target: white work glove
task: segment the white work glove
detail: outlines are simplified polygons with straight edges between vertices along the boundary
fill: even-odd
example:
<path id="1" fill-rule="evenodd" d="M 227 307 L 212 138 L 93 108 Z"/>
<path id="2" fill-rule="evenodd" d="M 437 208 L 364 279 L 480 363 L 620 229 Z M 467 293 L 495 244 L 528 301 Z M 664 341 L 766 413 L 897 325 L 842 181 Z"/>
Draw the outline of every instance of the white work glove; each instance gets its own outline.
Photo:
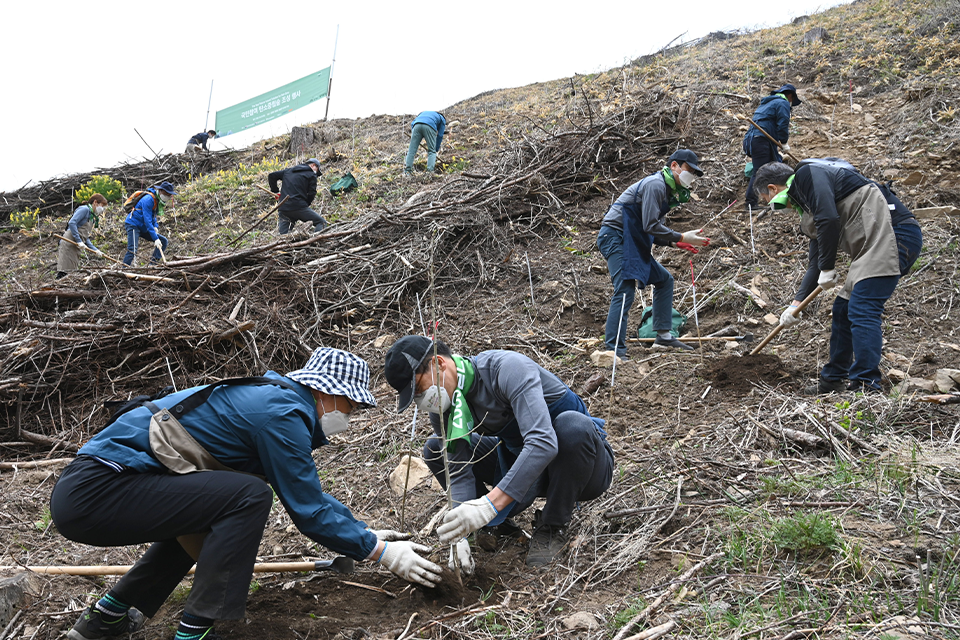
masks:
<path id="1" fill-rule="evenodd" d="M 158 239 L 154 241 L 154 245 L 157 250 L 162 250 L 162 243 L 160 239 Z"/>
<path id="2" fill-rule="evenodd" d="M 800 322 L 800 318 L 798 315 L 794 315 L 798 305 L 792 304 L 786 308 L 780 317 L 780 324 L 785 327 L 789 327 Z"/>
<path id="3" fill-rule="evenodd" d="M 708 246 L 710 239 L 699 235 L 702 231 L 702 229 L 698 229 L 682 233 L 681 242 L 696 246 Z"/>
<path id="4" fill-rule="evenodd" d="M 387 529 L 381 530 L 376 530 L 368 528 L 367 530 L 376 535 L 379 540 L 384 541 L 396 541 L 409 540 L 413 535 L 409 533 L 403 533 L 396 531 Z"/>
<path id="5" fill-rule="evenodd" d="M 828 291 L 838 284 L 839 280 L 836 270 L 834 268 L 833 270 L 821 271 L 817 283 L 822 288 L 824 292 Z"/>
<path id="6" fill-rule="evenodd" d="M 436 529 L 442 545 L 449 545 L 462 538 L 466 537 L 487 524 L 499 513 L 487 496 L 483 496 L 477 499 L 465 502 L 456 508 L 445 513 L 442 524 Z"/>
<path id="7" fill-rule="evenodd" d="M 473 575 L 475 568 L 475 564 L 472 558 L 469 543 L 467 539 L 463 539 L 455 545 L 450 547 L 448 567 L 452 571 L 456 571 L 456 566 L 454 556 L 455 551 L 460 568 L 465 575 Z"/>
<path id="8" fill-rule="evenodd" d="M 429 547 L 411 542 L 397 541 L 394 542 L 385 542 L 385 548 L 377 561 L 386 568 L 396 575 L 406 580 L 429 587 L 433 587 L 441 581 L 442 568 L 417 554 L 430 552 Z"/>
<path id="9" fill-rule="evenodd" d="M 791 151 L 790 150 L 789 144 L 785 143 L 782 143 L 781 146 L 782 151 L 787 152 Z"/>

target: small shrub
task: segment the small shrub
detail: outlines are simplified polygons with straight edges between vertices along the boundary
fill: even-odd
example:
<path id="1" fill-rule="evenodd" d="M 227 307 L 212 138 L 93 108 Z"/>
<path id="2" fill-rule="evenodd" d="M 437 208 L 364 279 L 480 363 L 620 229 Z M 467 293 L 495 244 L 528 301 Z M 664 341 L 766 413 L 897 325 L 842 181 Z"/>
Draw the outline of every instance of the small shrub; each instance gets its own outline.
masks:
<path id="1" fill-rule="evenodd" d="M 10 220 L 13 225 L 23 230 L 31 230 L 36 226 L 39 219 L 39 208 L 28 209 L 11 213 Z"/>
<path id="2" fill-rule="evenodd" d="M 772 541 L 779 549 L 805 554 L 809 554 L 827 551 L 832 552 L 841 549 L 842 543 L 838 530 L 838 525 L 832 516 L 815 513 L 809 514 L 800 514 L 787 518 L 780 519 L 773 524 Z"/>
<path id="3" fill-rule="evenodd" d="M 109 176 L 103 175 L 94 175 L 75 192 L 74 199 L 78 204 L 86 203 L 92 195 L 98 193 L 102 195 L 107 199 L 108 203 L 118 203 L 123 201 L 125 194 L 122 184 Z"/>

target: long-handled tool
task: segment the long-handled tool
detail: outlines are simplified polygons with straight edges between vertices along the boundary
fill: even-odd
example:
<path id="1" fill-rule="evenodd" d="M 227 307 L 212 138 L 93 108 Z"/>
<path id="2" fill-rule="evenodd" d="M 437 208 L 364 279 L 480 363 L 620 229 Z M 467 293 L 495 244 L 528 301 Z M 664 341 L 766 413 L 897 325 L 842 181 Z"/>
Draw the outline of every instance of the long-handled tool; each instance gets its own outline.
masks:
<path id="1" fill-rule="evenodd" d="M 737 336 L 715 336 L 693 337 L 686 337 L 682 339 L 685 341 L 696 341 L 701 342 L 718 340 L 751 343 L 756 339 L 752 333 L 747 333 Z M 657 338 L 629 338 L 626 342 L 637 343 L 653 343 Z"/>
<path id="2" fill-rule="evenodd" d="M 65 241 L 79 248 L 89 251 L 89 248 L 84 245 L 75 242 L 63 236 L 57 234 L 53 234 L 53 236 Z M 100 252 L 100 255 L 124 267 L 129 266 L 120 261 L 102 252 Z"/>
<path id="3" fill-rule="evenodd" d="M 779 141 L 775 139 L 754 121 L 751 118 L 737 114 L 737 117 L 748 121 L 762 133 L 766 137 L 778 147 L 786 155 L 795 161 L 799 163 L 799 160 L 788 151 L 783 149 L 783 145 Z"/>
<path id="4" fill-rule="evenodd" d="M 234 240 L 227 245 L 229 247 L 233 246 L 249 233 L 255 229 L 274 212 L 278 210 L 281 205 L 287 200 L 289 196 L 284 196 L 284 198 L 278 202 L 275 206 L 250 227 Z"/>
<path id="5" fill-rule="evenodd" d="M 257 188 L 258 188 L 268 194 L 276 200 L 280 199 L 279 198 L 279 193 L 275 193 L 265 188 L 260 185 L 253 185 Z"/>
<path id="6" fill-rule="evenodd" d="M 819 284 L 793 311 L 792 315 L 796 316 L 808 306 L 811 301 L 815 298 L 824 290 Z M 777 335 L 782 331 L 785 325 L 779 323 L 761 343 L 751 351 L 749 355 L 756 355 Z"/>
<path id="7" fill-rule="evenodd" d="M 736 198 L 730 204 L 717 214 L 701 226 L 706 227 L 707 226 L 720 217 L 734 206 L 738 201 Z"/>
<path id="8" fill-rule="evenodd" d="M 258 563 L 254 565 L 254 573 L 285 572 L 330 571 L 343 574 L 354 573 L 355 563 L 353 559 L 342 556 L 329 560 L 298 562 Z M 87 576 L 106 575 L 124 575 L 131 569 L 133 565 L 88 565 L 86 566 L 2 566 L 0 570 L 21 569 L 26 569 L 35 573 L 59 575 L 83 575 Z M 187 574 L 194 574 L 195 565 Z"/>

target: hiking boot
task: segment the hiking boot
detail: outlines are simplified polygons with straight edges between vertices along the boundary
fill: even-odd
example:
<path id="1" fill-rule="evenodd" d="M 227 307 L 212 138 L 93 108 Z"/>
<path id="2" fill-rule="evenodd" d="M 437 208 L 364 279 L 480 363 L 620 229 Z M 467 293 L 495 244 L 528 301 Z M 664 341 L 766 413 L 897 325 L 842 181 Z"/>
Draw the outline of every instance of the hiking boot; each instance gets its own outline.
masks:
<path id="1" fill-rule="evenodd" d="M 58 271 L 56 274 L 56 279 L 62 279 L 62 278 L 67 276 L 67 273 L 62 271 Z"/>
<path id="2" fill-rule="evenodd" d="M 682 342 L 675 337 L 671 335 L 670 338 L 666 339 L 659 336 L 658 335 L 653 344 L 655 346 L 671 348 L 675 348 L 683 350 L 693 350 L 694 347 Z"/>
<path id="3" fill-rule="evenodd" d="M 882 394 L 883 392 L 882 388 L 874 387 L 869 382 L 860 380 L 851 380 L 846 387 L 848 391 L 857 392 L 867 394 Z"/>
<path id="4" fill-rule="evenodd" d="M 524 535 L 522 530 L 512 518 L 506 518 L 500 525 L 482 527 L 481 532 L 500 538 L 522 538 Z"/>
<path id="5" fill-rule="evenodd" d="M 541 524 L 535 529 L 529 544 L 529 549 L 526 560 L 526 566 L 540 567 L 552 562 L 556 556 L 567 544 L 567 526 L 557 525 Z"/>
<path id="6" fill-rule="evenodd" d="M 818 381 L 807 386 L 802 390 L 802 394 L 810 396 L 823 395 L 835 392 L 845 391 L 847 388 L 847 382 L 844 380 L 827 380 L 819 377 Z"/>
<path id="7" fill-rule="evenodd" d="M 114 638 L 126 634 L 132 634 L 138 631 L 144 626 L 145 618 L 141 612 L 134 608 L 130 608 L 125 616 L 115 623 L 108 623 L 102 620 L 100 611 L 92 607 L 87 607 L 67 635 L 70 640 L 98 640 L 102 638 Z"/>

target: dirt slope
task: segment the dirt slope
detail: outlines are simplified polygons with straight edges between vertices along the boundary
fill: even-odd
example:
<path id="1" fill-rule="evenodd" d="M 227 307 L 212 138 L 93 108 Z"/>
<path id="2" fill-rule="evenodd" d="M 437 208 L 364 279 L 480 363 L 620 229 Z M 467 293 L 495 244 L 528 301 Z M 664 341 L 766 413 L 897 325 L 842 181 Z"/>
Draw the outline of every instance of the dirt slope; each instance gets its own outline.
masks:
<path id="1" fill-rule="evenodd" d="M 354 576 L 267 574 L 252 583 L 246 619 L 217 626 L 231 638 L 397 637 L 407 627 L 421 637 L 609 637 L 662 594 L 672 590 L 630 633 L 674 621 L 671 637 L 911 637 L 958 637 L 960 606 L 958 408 L 918 403 L 911 394 L 800 396 L 828 354 L 830 299 L 816 302 L 799 328 L 783 332 L 760 357 L 750 358 L 748 345 L 716 341 L 693 353 L 658 352 L 634 343 L 611 388 L 610 370 L 595 369 L 588 358 L 601 336 L 611 288 L 603 259 L 593 246 L 606 206 L 630 183 L 655 170 L 678 145 L 697 149 L 707 170 L 690 202 L 669 216 L 673 229 L 706 228 L 712 247 L 696 256 L 664 249 L 657 256 L 676 277 L 675 307 L 693 316 L 693 269 L 701 335 L 727 327 L 762 338 L 799 284 L 807 250 L 792 218 L 779 214 L 750 218 L 738 205 L 714 221 L 715 214 L 743 193 L 742 123 L 733 114 L 750 114 L 762 94 L 790 80 L 806 102 L 794 112 L 790 143 L 796 156 L 844 156 L 873 178 L 895 180 L 909 207 L 960 206 L 957 109 L 959 4 L 875 1 L 847 5 L 774 30 L 713 36 L 607 72 L 483 94 L 444 110 L 451 127 L 436 177 L 400 178 L 410 117 L 386 115 L 316 124 L 317 144 L 304 152 L 324 159 L 327 185 L 350 170 L 363 186 L 347 196 L 320 195 L 331 233 L 278 239 L 269 221 L 230 247 L 272 204 L 253 184 L 265 185 L 265 173 L 292 162 L 282 138 L 223 157 L 213 172 L 193 173 L 163 231 L 172 238 L 168 268 L 137 271 L 169 281 L 130 281 L 102 271 L 97 261 L 54 285 L 50 234 L 63 228 L 66 213 L 52 209 L 32 233 L 0 233 L 5 289 L 0 346 L 0 456 L 4 461 L 56 459 L 85 441 L 103 421 L 102 401 L 175 383 L 181 387 L 223 377 L 293 369 L 319 344 L 349 349 L 370 361 L 379 408 L 352 422 L 351 432 L 314 455 L 324 487 L 370 524 L 413 530 L 423 542 L 436 541 L 425 529 L 444 499 L 425 483 L 411 490 L 405 503 L 391 493 L 386 480 L 405 452 L 421 447 L 427 428 L 421 421 L 411 445 L 409 416 L 393 414 L 393 395 L 381 377 L 383 356 L 393 338 L 439 320 L 439 335 L 465 355 L 493 347 L 522 351 L 578 389 L 602 370 L 600 387 L 582 394 L 593 413 L 606 418 L 619 472 L 606 496 L 580 506 L 567 553 L 543 571 L 524 568 L 525 541 L 482 536 L 476 541 L 478 574 L 460 587 L 425 592 L 364 564 Z M 960 369 L 960 344 L 955 316 L 958 217 L 922 218 L 925 252 L 887 305 L 883 371 L 933 379 L 939 369 Z M 2 472 L 3 565 L 131 563 L 143 548 L 98 549 L 65 541 L 49 524 L 48 495 L 62 465 Z M 114 579 L 46 578 L 10 637 L 58 638 L 82 607 Z M 329 556 L 295 529 L 278 504 L 262 541 L 263 560 Z M 170 638 L 190 585 L 188 579 L 147 627 L 146 638 Z M 115 257 L 123 255 L 122 217 L 112 213 L 94 236 L 96 244 Z M 824 27 L 830 40 L 803 44 L 805 32 Z M 753 289 L 760 305 L 730 285 Z"/>

